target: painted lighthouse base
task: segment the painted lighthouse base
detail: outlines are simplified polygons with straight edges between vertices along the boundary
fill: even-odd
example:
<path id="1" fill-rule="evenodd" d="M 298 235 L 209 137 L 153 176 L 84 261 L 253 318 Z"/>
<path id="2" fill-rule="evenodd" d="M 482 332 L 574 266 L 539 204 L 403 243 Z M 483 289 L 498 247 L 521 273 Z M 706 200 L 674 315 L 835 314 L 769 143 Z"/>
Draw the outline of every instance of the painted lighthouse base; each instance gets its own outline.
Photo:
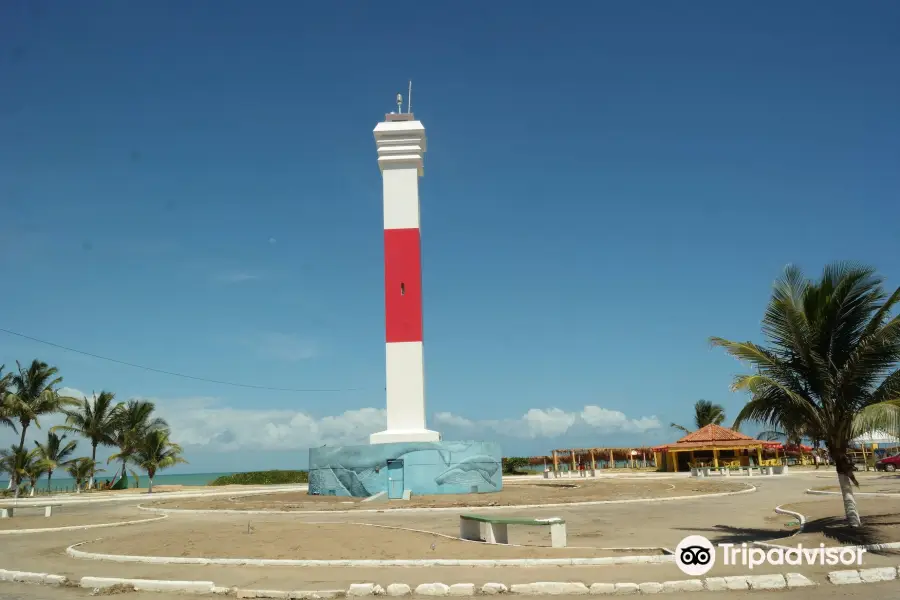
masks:
<path id="1" fill-rule="evenodd" d="M 353 446 L 312 448 L 309 452 L 309 494 L 364 497 L 386 492 L 389 498 L 401 499 L 407 489 L 414 495 L 455 494 L 495 492 L 502 490 L 502 457 L 500 445 L 490 442 L 466 441 L 439 441 L 435 442 L 402 442 Z"/>

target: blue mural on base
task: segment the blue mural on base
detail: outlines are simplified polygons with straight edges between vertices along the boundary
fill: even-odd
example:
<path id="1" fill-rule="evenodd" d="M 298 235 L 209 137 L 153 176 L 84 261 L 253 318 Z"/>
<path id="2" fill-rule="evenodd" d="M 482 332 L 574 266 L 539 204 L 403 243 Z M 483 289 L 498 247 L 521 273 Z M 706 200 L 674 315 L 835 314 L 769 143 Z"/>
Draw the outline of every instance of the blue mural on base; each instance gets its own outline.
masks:
<path id="1" fill-rule="evenodd" d="M 309 494 L 366 497 L 385 491 L 390 498 L 401 498 L 405 489 L 417 495 L 477 493 L 501 491 L 502 487 L 501 449 L 497 443 L 472 441 L 442 441 L 438 442 L 409 442 L 353 446 L 312 448 L 309 452 Z"/>

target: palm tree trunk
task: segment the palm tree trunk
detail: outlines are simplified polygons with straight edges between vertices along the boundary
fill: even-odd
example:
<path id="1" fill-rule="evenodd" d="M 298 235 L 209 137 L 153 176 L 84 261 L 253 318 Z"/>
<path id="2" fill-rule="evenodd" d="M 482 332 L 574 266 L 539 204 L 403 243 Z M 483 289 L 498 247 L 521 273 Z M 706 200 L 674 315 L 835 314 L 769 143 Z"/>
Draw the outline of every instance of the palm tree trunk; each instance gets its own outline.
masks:
<path id="1" fill-rule="evenodd" d="M 48 473 L 48 483 L 47 487 L 48 493 L 52 493 L 51 482 L 53 470 L 49 470 Z"/>
<path id="2" fill-rule="evenodd" d="M 94 485 L 94 481 L 96 464 L 96 459 L 97 443 L 92 441 L 92 456 L 91 456 L 93 464 L 91 468 L 91 471 L 87 486 L 87 489 L 93 489 Z"/>
<path id="3" fill-rule="evenodd" d="M 148 487 L 148 494 L 151 493 L 152 493 L 153 487 L 153 479 L 152 477 L 148 477 L 149 484 Z"/>
<path id="4" fill-rule="evenodd" d="M 861 527 L 861 522 L 851 481 L 849 476 L 840 472 L 838 475 L 846 516 L 848 523 L 851 527 Z"/>
<path id="5" fill-rule="evenodd" d="M 25 442 L 25 438 L 28 425 L 27 423 L 21 423 L 21 428 L 22 428 L 21 432 L 19 448 L 18 449 L 20 453 L 24 448 Z"/>
<path id="6" fill-rule="evenodd" d="M 20 452 L 23 450 L 25 442 L 25 437 L 28 424 L 24 422 L 20 422 L 22 429 L 20 439 L 20 443 L 18 451 Z M 16 499 L 19 497 L 20 477 L 11 477 L 11 482 L 14 487 L 14 498 Z"/>
<path id="7" fill-rule="evenodd" d="M 861 527 L 861 521 L 856 502 L 853 486 L 855 482 L 855 477 L 853 474 L 853 465 L 845 451 L 832 451 L 831 454 L 836 466 L 845 511 L 845 515 L 849 526 L 854 527 Z"/>

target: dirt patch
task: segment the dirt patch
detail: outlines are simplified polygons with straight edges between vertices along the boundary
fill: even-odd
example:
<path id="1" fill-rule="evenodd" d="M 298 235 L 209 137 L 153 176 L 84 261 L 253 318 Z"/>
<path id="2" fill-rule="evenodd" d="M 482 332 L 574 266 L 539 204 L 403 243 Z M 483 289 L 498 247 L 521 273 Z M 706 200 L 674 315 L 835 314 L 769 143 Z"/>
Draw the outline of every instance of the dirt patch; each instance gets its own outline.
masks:
<path id="1" fill-rule="evenodd" d="M 636 481 L 584 480 L 580 482 L 519 483 L 506 485 L 500 492 L 475 494 L 420 496 L 413 496 L 410 501 L 364 502 L 358 498 L 327 496 L 311 496 L 304 492 L 293 492 L 264 495 L 176 500 L 153 503 L 154 507 L 200 510 L 230 510 L 325 511 L 366 509 L 387 510 L 398 508 L 415 508 L 501 506 L 568 503 L 609 500 L 626 500 L 676 497 L 746 490 L 745 485 L 739 483 L 686 480 L 656 481 Z"/>
<path id="2" fill-rule="evenodd" d="M 857 498 L 857 505 L 864 525 L 858 529 L 847 526 L 843 503 L 838 495 L 832 499 L 797 503 L 783 506 L 783 508 L 801 513 L 806 517 L 807 523 L 803 533 L 791 538 L 790 545 L 801 543 L 805 546 L 815 547 L 822 543 L 829 546 L 881 544 L 900 541 L 900 499 L 884 498 Z"/>
<path id="3" fill-rule="evenodd" d="M 460 541 L 426 533 L 357 524 L 330 523 L 317 524 L 276 521 L 247 523 L 204 523 L 168 530 L 163 535 L 143 536 L 120 536 L 85 545 L 79 548 L 90 552 L 150 556 L 337 560 L 344 559 L 474 559 L 598 557 L 627 555 L 622 551 L 574 548 L 554 549 L 549 547 L 549 527 L 546 532 L 546 546 L 512 546 Z M 516 534 L 535 527 L 509 526 L 510 543 L 516 543 Z M 639 551 L 630 554 L 650 554 L 654 551 Z"/>

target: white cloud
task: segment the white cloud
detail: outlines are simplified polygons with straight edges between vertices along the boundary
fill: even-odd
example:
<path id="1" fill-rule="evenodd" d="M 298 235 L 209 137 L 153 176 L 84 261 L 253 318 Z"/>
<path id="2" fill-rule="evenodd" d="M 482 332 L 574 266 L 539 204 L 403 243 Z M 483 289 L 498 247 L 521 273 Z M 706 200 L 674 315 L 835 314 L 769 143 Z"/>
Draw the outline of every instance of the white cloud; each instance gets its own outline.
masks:
<path id="1" fill-rule="evenodd" d="M 68 397 L 80 399 L 84 399 L 88 397 L 88 395 L 81 391 L 77 389 L 69 387 L 64 386 L 57 390 L 59 395 L 63 397 Z M 96 391 L 91 396 L 92 398 L 96 396 Z"/>
<path id="2" fill-rule="evenodd" d="M 158 415 L 167 420 L 172 430 L 172 439 L 185 447 L 213 451 L 271 451 L 302 450 L 323 445 L 350 445 L 367 443 L 370 434 L 384 429 L 386 425 L 385 409 L 369 408 L 349 410 L 337 415 L 321 417 L 302 411 L 282 409 L 237 408 L 224 405 L 217 399 L 206 397 L 176 399 L 145 398 L 156 403 Z M 544 440 L 581 433 L 642 433 L 662 426 L 656 417 L 629 418 L 622 412 L 589 405 L 578 411 L 568 412 L 557 408 L 528 410 L 518 418 L 498 420 L 475 420 L 447 412 L 436 414 L 430 424 L 446 434 L 483 435 L 483 439 Z M 60 388 L 60 394 L 82 398 L 86 395 L 74 388 Z M 44 429 L 63 420 L 56 416 L 41 423 Z M 28 439 L 42 439 L 46 434 L 29 431 Z M 1 439 L 15 437 L 10 430 L 0 432 Z"/>
<path id="3" fill-rule="evenodd" d="M 366 443 L 370 434 L 385 428 L 387 415 L 383 409 L 367 408 L 347 411 L 339 415 L 319 418 L 305 412 L 281 409 L 261 410 L 228 407 L 211 398 L 195 398 L 175 401 L 153 399 L 161 416 L 169 422 L 174 440 L 185 446 L 204 446 L 219 450 L 278 450 L 303 449 L 324 445 L 348 445 Z"/>
<path id="4" fill-rule="evenodd" d="M 448 412 L 438 413 L 434 416 L 436 424 L 472 433 L 488 431 L 511 437 L 530 439 L 549 438 L 560 436 L 574 430 L 588 430 L 601 433 L 641 433 L 661 427 L 661 422 L 654 416 L 635 419 L 629 418 L 622 412 L 607 409 L 594 405 L 587 405 L 579 412 L 567 412 L 557 408 L 545 409 L 532 408 L 516 419 L 474 421 Z"/>
<path id="5" fill-rule="evenodd" d="M 610 432 L 617 431 L 642 433 L 649 430 L 661 428 L 662 424 L 655 416 L 630 419 L 622 412 L 607 409 L 593 405 L 584 407 L 580 415 L 581 419 L 588 425 L 603 432 Z"/>

